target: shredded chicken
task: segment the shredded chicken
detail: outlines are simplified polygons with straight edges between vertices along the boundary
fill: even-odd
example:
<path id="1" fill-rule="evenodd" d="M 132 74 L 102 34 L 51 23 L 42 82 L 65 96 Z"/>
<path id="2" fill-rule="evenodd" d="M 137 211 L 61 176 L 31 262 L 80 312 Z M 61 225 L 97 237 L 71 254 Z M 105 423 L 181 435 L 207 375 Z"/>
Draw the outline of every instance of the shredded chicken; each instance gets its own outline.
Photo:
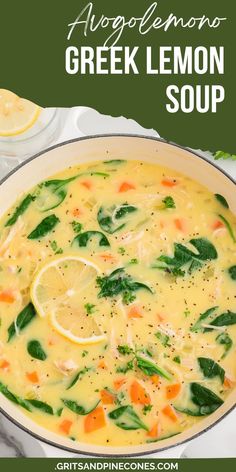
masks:
<path id="1" fill-rule="evenodd" d="M 67 359 L 69 360 L 61 361 L 63 360 L 54 361 L 54 364 L 57 369 L 64 375 L 69 375 L 78 368 L 78 365 L 72 360 L 74 359 Z"/>

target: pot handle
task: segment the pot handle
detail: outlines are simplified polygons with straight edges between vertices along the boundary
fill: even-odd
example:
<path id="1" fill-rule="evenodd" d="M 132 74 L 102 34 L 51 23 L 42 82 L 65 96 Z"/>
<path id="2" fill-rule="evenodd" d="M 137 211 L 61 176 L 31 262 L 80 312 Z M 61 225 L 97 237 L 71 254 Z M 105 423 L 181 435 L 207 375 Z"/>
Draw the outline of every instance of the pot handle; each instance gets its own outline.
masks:
<path id="1" fill-rule="evenodd" d="M 69 452 L 39 441 L 44 453 L 46 457 L 55 458 L 84 458 L 89 457 L 89 456 L 81 454 L 77 454 Z M 181 457 L 186 447 L 186 444 L 182 444 L 164 451 L 162 451 L 142 457 L 147 459 L 151 458 L 164 459 L 164 458 L 169 459 L 176 458 L 176 459 Z"/>

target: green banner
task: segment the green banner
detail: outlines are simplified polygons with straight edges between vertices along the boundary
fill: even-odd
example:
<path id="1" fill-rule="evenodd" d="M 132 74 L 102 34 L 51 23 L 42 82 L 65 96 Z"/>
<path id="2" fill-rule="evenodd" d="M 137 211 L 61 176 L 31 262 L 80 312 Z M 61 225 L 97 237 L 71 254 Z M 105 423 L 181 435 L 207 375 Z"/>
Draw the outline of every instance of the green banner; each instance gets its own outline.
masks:
<path id="1" fill-rule="evenodd" d="M 125 459 L 52 459 L 31 459 L 33 458 L 21 459 L 0 459 L 0 464 L 1 470 L 9 472 L 33 472 L 40 472 L 69 471 L 84 471 L 88 472 L 93 471 L 111 472 L 116 471 L 122 472 L 131 471 L 159 472 L 164 471 L 193 472 L 222 472 L 222 470 L 227 470 L 227 472 L 235 471 L 236 463 L 236 459 L 177 459 L 142 459 L 136 458 L 135 460 Z"/>
<path id="2" fill-rule="evenodd" d="M 103 113 L 115 116 L 123 116 L 137 120 L 143 127 L 156 129 L 162 137 L 186 146 L 214 151 L 222 150 L 235 154 L 236 57 L 234 49 L 235 41 L 235 1 L 217 1 L 161 0 L 154 2 L 150 0 L 129 1 L 125 0 L 72 0 L 65 2 L 42 0 L 38 2 L 26 0 L 17 1 L 9 0 L 1 4 L 0 52 L 1 58 L 0 88 L 9 89 L 44 106 L 69 107 L 79 105 L 92 107 Z"/>

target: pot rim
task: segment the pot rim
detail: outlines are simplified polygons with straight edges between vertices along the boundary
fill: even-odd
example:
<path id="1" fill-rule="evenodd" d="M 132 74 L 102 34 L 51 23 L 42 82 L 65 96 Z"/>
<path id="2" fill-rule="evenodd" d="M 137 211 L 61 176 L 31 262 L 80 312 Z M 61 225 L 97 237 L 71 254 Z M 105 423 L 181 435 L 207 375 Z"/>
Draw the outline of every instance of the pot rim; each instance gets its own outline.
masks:
<path id="1" fill-rule="evenodd" d="M 187 443 L 192 440 L 197 438 L 208 431 L 224 419 L 227 415 L 233 411 L 236 406 L 236 400 L 234 405 L 227 410 L 223 415 L 211 424 L 190 437 L 171 445 L 166 446 L 148 451 L 143 451 L 139 453 L 117 453 L 119 454 L 106 452 L 102 453 L 96 453 L 83 451 L 67 446 L 61 445 L 34 432 L 29 429 L 16 420 L 0 406 L 0 413 L 15 425 L 25 432 L 29 434 L 34 438 L 46 444 L 71 453 L 90 457 L 107 458 L 128 458 L 144 456 L 161 452 L 174 448 Z M 173 146 L 194 155 L 216 169 L 230 181 L 236 185 L 236 180 L 232 177 L 224 170 L 219 167 L 213 162 L 210 161 L 196 151 L 167 140 L 157 137 L 138 134 L 113 133 L 107 134 L 97 134 L 89 136 L 84 136 L 67 140 L 49 147 L 37 153 L 23 161 L 0 180 L 0 185 L 2 185 L 5 181 L 28 163 L 34 160 L 38 157 L 49 152 L 54 149 L 59 148 L 65 145 L 87 140 L 102 138 L 132 138 L 145 139 L 159 142 Z"/>

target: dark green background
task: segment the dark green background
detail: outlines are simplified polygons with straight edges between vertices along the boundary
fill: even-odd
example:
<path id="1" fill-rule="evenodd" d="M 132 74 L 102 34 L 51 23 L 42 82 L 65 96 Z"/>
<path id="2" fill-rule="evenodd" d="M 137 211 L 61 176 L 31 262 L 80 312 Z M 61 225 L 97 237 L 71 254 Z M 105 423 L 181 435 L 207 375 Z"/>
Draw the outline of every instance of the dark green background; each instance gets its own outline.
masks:
<path id="1" fill-rule="evenodd" d="M 235 90 L 236 64 L 235 44 L 236 10 L 234 0 L 158 0 L 158 15 L 166 18 L 171 12 L 186 19 L 191 16 L 228 17 L 227 21 L 217 30 L 205 28 L 201 31 L 186 29 L 171 29 L 167 32 L 155 30 L 145 36 L 139 35 L 136 29 L 127 31 L 118 45 L 140 46 L 143 51 L 148 44 L 154 48 L 163 45 L 199 46 L 225 45 L 225 76 L 217 76 L 147 76 L 141 66 L 140 75 L 120 76 L 89 76 L 69 75 L 65 72 L 64 63 L 65 48 L 71 43 L 76 46 L 85 45 L 102 45 L 107 35 L 106 30 L 95 33 L 86 38 L 80 33 L 75 33 L 70 43 L 66 40 L 68 29 L 67 24 L 74 20 L 88 0 L 11 0 L 5 1 L 1 0 L 0 27 L 0 88 L 7 88 L 44 106 L 68 107 L 78 105 L 90 106 L 103 113 L 137 119 L 140 124 L 148 128 L 155 128 L 165 138 L 187 146 L 215 151 L 220 149 L 235 154 L 235 116 L 236 94 Z M 224 103 L 219 105 L 217 114 L 182 113 L 170 114 L 165 109 L 166 98 L 165 93 L 167 85 L 175 83 L 179 85 L 190 84 L 221 84 L 225 87 L 226 97 Z M 94 0 L 96 14 L 135 16 L 141 16 L 153 0 Z"/>

